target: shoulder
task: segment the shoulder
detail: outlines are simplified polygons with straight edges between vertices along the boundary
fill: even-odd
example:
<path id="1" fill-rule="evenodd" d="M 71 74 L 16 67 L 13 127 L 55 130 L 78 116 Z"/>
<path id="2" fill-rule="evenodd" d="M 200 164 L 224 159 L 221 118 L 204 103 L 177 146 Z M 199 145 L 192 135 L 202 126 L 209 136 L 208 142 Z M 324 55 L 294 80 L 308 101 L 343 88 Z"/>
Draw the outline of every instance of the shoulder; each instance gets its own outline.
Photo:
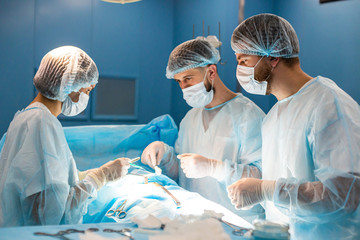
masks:
<path id="1" fill-rule="evenodd" d="M 248 98 L 244 96 L 240 93 L 238 93 L 238 95 L 234 100 L 229 102 L 227 105 L 228 108 L 230 108 L 232 114 L 236 114 L 240 118 L 248 117 L 255 118 L 259 118 L 263 119 L 265 117 L 265 113 L 252 101 Z"/>
<path id="2" fill-rule="evenodd" d="M 196 118 L 199 116 L 201 116 L 201 111 L 202 113 L 203 108 L 193 108 L 189 110 L 181 121 L 180 125 L 181 124 L 184 124 L 190 121 L 191 122 Z"/>

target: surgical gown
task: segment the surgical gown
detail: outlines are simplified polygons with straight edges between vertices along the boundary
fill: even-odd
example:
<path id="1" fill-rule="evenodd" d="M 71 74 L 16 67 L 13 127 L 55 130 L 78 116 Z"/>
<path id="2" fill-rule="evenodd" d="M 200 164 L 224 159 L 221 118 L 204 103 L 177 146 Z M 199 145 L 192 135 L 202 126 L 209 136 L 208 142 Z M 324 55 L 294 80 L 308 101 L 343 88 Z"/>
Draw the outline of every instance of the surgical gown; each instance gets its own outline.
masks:
<path id="1" fill-rule="evenodd" d="M 196 153 L 212 159 L 221 160 L 225 166 L 224 179 L 216 179 L 212 177 L 207 177 L 195 179 L 186 177 L 179 165 L 179 161 L 175 157 L 172 149 L 168 150 L 159 166 L 166 169 L 162 172 L 179 181 L 179 185 L 187 190 L 200 193 L 204 197 L 217 203 L 225 207 L 250 222 L 257 218 L 264 218 L 264 209 L 259 205 L 254 206 L 251 210 L 236 210 L 228 197 L 227 190 L 227 186 L 238 180 L 242 177 L 254 177 L 261 178 L 261 127 L 262 121 L 265 115 L 262 110 L 242 94 L 237 96 L 224 104 L 212 109 L 196 108 L 191 109 L 180 123 L 179 134 L 175 146 L 175 152 L 180 154 L 185 153 Z M 253 169 L 256 169 L 255 174 Z"/>
<path id="2" fill-rule="evenodd" d="M 336 85 L 332 80 L 319 76 L 309 81 L 295 94 L 278 102 L 265 117 L 262 129 L 263 143 L 263 167 L 263 179 L 276 180 L 275 191 L 273 201 L 267 201 L 265 207 L 267 219 L 286 222 L 290 224 L 292 239 L 360 239 L 360 218 L 358 205 L 360 198 L 359 184 L 360 162 L 360 112 L 359 105 L 347 94 Z"/>
<path id="3" fill-rule="evenodd" d="M 79 182 L 77 169 L 74 159 L 66 141 L 62 127 L 57 118 L 41 103 L 33 103 L 26 109 L 18 112 L 15 116 L 8 129 L 5 144 L 1 152 L 0 169 L 0 226 L 42 225 L 49 224 L 73 224 L 81 222 L 83 216 L 86 212 L 87 204 L 96 197 L 96 189 L 90 179 Z"/>

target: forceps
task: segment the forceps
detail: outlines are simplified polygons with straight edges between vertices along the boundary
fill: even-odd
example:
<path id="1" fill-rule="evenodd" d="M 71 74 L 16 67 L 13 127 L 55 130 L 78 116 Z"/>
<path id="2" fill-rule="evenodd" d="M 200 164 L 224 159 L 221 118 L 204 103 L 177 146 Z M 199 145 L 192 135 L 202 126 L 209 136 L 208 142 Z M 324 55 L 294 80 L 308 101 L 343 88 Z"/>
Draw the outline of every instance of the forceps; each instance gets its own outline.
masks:
<path id="1" fill-rule="evenodd" d="M 126 199 L 119 207 L 118 209 L 114 210 L 111 209 L 107 211 L 106 216 L 109 217 L 116 217 L 120 219 L 121 219 L 125 218 L 127 214 L 125 213 L 127 212 L 123 211 L 124 208 L 127 201 Z"/>
<path id="2" fill-rule="evenodd" d="M 124 228 L 120 230 L 108 229 L 104 229 L 103 232 L 105 232 L 112 233 L 110 232 L 118 233 L 129 238 L 130 240 L 134 240 L 134 239 L 131 234 L 131 229 L 127 228 Z"/>
<path id="3" fill-rule="evenodd" d="M 245 236 L 243 235 L 249 231 L 251 231 L 251 229 L 243 228 L 235 225 L 226 221 L 221 218 L 217 218 L 219 221 L 224 223 L 233 229 L 232 234 L 236 235 L 237 236 Z"/>

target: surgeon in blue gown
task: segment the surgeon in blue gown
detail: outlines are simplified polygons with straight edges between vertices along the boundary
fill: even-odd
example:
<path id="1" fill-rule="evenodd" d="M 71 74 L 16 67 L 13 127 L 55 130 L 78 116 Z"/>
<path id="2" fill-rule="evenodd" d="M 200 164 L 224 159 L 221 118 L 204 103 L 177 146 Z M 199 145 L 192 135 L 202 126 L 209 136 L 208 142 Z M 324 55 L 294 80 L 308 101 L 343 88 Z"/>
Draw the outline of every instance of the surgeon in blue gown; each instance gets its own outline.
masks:
<path id="1" fill-rule="evenodd" d="M 178 181 L 180 186 L 187 190 L 199 193 L 204 197 L 221 205 L 251 222 L 255 219 L 264 217 L 263 208 L 259 205 L 247 210 L 237 210 L 231 203 L 227 196 L 226 186 L 243 177 L 261 178 L 261 125 L 264 115 L 263 111 L 250 100 L 239 93 L 235 93 L 226 87 L 220 78 L 217 64 L 220 59 L 219 51 L 209 42 L 201 39 L 193 39 L 185 42 L 176 47 L 170 54 L 166 72 L 167 78 L 176 80 L 183 92 L 183 96 L 188 105 L 192 108 L 181 121 L 177 140 L 175 145 L 175 149 L 162 142 L 154 142 L 147 146 L 142 155 L 142 162 L 152 167 L 159 166 L 166 175 Z"/>
<path id="2" fill-rule="evenodd" d="M 278 16 L 270 14 L 261 14 L 249 18 L 243 22 L 234 30 L 231 41 L 232 47 L 236 54 L 238 63 L 236 75 L 239 82 L 250 94 L 274 94 L 278 101 L 265 117 L 262 127 L 262 172 L 263 180 L 247 178 L 240 180 L 229 187 L 229 197 L 236 208 L 246 207 L 261 202 L 265 203 L 266 216 L 268 220 L 289 223 L 292 239 L 360 239 L 360 210 L 358 206 L 360 199 L 360 106 L 332 80 L 322 76 L 311 77 L 301 69 L 299 58 L 299 44 L 297 36 L 289 22 Z"/>
<path id="3" fill-rule="evenodd" d="M 87 106 L 90 91 L 94 88 L 98 80 L 98 71 L 94 62 L 85 52 L 78 48 L 70 46 L 55 48 L 45 55 L 35 76 L 33 82 L 39 93 L 35 99 L 24 109 L 17 112 L 8 129 L 5 143 L 1 152 L 0 169 L 0 226 L 44 225 L 49 224 L 75 224 L 82 221 L 82 216 L 86 213 L 89 202 L 97 197 L 97 192 L 106 182 L 118 179 L 126 175 L 129 167 L 128 158 L 118 159 L 106 163 L 100 167 L 82 172 L 78 172 L 75 161 L 66 141 L 62 127 L 57 117 L 61 113 L 68 116 L 73 116 L 82 112 Z"/>

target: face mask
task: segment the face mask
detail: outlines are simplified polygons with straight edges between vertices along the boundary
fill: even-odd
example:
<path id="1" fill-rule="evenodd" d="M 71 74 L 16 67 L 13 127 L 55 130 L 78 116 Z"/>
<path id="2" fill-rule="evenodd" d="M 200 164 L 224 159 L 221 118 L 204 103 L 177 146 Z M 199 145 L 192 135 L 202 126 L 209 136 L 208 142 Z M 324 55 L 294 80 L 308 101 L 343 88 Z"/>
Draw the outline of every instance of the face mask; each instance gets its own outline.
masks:
<path id="1" fill-rule="evenodd" d="M 71 98 L 68 95 L 67 97 L 63 103 L 62 106 L 62 114 L 66 116 L 74 116 L 79 114 L 86 109 L 88 103 L 89 97 L 88 95 L 83 92 L 80 92 L 79 101 L 77 102 L 73 102 Z"/>
<path id="2" fill-rule="evenodd" d="M 239 83 L 248 93 L 262 95 L 266 95 L 267 86 L 268 84 L 267 79 L 264 81 L 259 82 L 254 78 L 254 74 L 255 68 L 262 59 L 263 57 L 256 63 L 257 64 L 253 67 L 248 67 L 240 65 L 237 65 L 237 69 L 236 76 Z"/>
<path id="3" fill-rule="evenodd" d="M 186 101 L 188 105 L 194 108 L 198 108 L 203 107 L 207 105 L 212 101 L 213 97 L 213 84 L 212 82 L 211 90 L 208 92 L 205 87 L 204 82 L 207 74 L 207 70 L 206 69 L 205 75 L 203 81 L 195 85 L 182 89 L 183 93 L 183 97 Z"/>

